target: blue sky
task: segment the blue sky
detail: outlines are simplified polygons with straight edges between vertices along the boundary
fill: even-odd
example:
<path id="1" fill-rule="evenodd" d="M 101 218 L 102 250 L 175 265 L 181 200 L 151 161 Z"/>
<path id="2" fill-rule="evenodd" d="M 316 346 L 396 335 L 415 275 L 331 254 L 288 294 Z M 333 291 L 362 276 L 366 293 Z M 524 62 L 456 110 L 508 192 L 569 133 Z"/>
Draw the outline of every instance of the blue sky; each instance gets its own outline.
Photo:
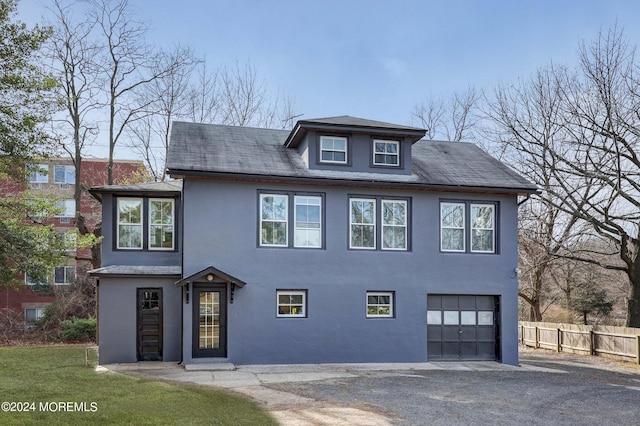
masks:
<path id="1" fill-rule="evenodd" d="M 640 1 L 592 0 L 483 0 L 391 0 L 296 0 L 226 0 L 130 0 L 131 4 L 150 27 L 149 39 L 158 45 L 189 44 L 214 67 L 218 65 L 251 62 L 271 89 L 295 98 L 297 110 L 305 119 L 346 114 L 402 124 L 412 124 L 411 115 L 415 105 L 429 97 L 447 96 L 470 86 L 489 89 L 499 82 L 506 83 L 531 76 L 536 69 L 552 62 L 574 65 L 579 42 L 593 40 L 601 29 L 605 31 L 618 22 L 634 45 L 640 40 Z M 41 0 L 20 0 L 19 17 L 29 24 L 39 22 L 46 11 Z"/>

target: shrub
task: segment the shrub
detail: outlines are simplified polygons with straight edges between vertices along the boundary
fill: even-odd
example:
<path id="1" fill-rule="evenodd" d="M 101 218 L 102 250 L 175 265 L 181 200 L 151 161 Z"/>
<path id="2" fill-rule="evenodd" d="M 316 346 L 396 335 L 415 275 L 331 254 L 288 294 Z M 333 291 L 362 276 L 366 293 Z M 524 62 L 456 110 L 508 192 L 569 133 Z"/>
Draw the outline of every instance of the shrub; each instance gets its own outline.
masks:
<path id="1" fill-rule="evenodd" d="M 65 342 L 90 341 L 95 341 L 96 337 L 96 318 L 73 318 L 69 320 L 65 320 L 61 322 L 62 329 L 60 335 L 61 340 Z"/>

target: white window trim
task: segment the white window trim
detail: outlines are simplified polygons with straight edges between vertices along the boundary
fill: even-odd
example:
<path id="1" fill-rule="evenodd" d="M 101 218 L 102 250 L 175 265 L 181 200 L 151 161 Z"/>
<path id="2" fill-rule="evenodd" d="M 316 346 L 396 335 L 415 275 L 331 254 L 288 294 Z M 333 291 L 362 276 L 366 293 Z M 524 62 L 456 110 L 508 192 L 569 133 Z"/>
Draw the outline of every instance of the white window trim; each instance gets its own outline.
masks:
<path id="1" fill-rule="evenodd" d="M 289 247 L 289 194 L 269 193 L 261 193 L 259 201 L 259 216 L 260 220 L 259 235 L 259 245 L 262 247 Z M 263 199 L 266 197 L 283 197 L 285 200 L 285 220 L 263 220 L 262 209 L 263 203 Z M 285 240 L 284 244 L 269 244 L 263 243 L 262 236 L 263 222 L 270 222 L 285 223 Z"/>
<path id="2" fill-rule="evenodd" d="M 382 229 L 381 242 L 381 250 L 390 251 L 407 251 L 408 249 L 408 202 L 405 200 L 382 199 L 381 202 L 382 213 L 381 214 L 381 225 Z M 391 224 L 384 224 L 384 203 L 389 203 L 394 204 L 399 203 L 404 204 L 405 208 L 405 222 L 403 226 Z M 401 248 L 384 248 L 384 231 L 385 227 L 395 228 L 404 227 L 404 239 L 405 245 Z"/>
<path id="3" fill-rule="evenodd" d="M 466 252 L 466 203 L 450 202 L 440 202 L 440 250 L 443 252 L 457 252 L 461 253 Z M 445 228 L 443 224 L 442 208 L 445 206 L 462 206 L 463 221 L 462 228 L 456 227 L 446 227 L 446 229 L 462 229 L 463 232 L 462 249 L 459 250 L 455 249 L 445 249 L 443 246 L 443 232 Z"/>
<path id="4" fill-rule="evenodd" d="M 53 274 L 53 284 L 56 285 L 70 285 L 71 281 L 69 279 L 68 269 L 72 269 L 74 272 L 74 277 L 75 277 L 77 270 L 76 272 L 76 267 L 72 265 L 63 265 L 55 268 L 54 267 Z M 55 270 L 58 268 L 63 268 L 64 270 L 64 281 L 62 282 L 56 282 L 55 279 Z"/>
<path id="5" fill-rule="evenodd" d="M 378 166 L 395 167 L 400 167 L 400 145 L 399 141 L 387 140 L 378 139 L 374 139 L 372 147 L 373 156 L 372 160 L 374 165 Z M 376 143 L 393 144 L 397 146 L 397 150 L 396 154 L 390 154 L 386 152 L 376 152 Z M 381 162 L 376 162 L 376 154 L 391 155 L 395 155 L 397 159 L 396 164 L 389 164 L 385 162 L 379 163 Z"/>
<path id="6" fill-rule="evenodd" d="M 54 217 L 59 218 L 73 218 L 75 217 L 75 213 L 76 207 L 74 198 L 69 198 L 71 199 L 62 199 L 58 201 L 63 201 L 64 206 L 64 210 L 54 215 Z M 67 205 L 70 201 L 73 206 L 73 211 L 68 214 L 67 213 Z"/>
<path id="7" fill-rule="evenodd" d="M 470 217 L 471 220 L 470 225 L 470 251 L 473 253 L 495 253 L 496 239 L 496 228 L 495 205 L 488 203 L 470 203 L 470 216 L 474 206 L 475 207 L 487 207 L 491 208 L 492 212 L 492 219 L 491 228 L 477 228 L 473 227 L 473 218 Z M 474 235 L 473 231 L 477 229 L 480 230 L 491 230 L 493 235 L 492 242 L 492 250 L 473 250 L 473 243 Z"/>
<path id="8" fill-rule="evenodd" d="M 322 219 L 322 197 L 313 195 L 294 195 L 294 221 L 293 225 L 294 229 L 294 234 L 293 239 L 294 247 L 299 248 L 322 248 L 322 226 L 323 228 Z M 300 198 L 311 199 L 315 199 L 319 200 L 319 226 L 318 230 L 320 234 L 319 242 L 317 246 L 303 245 L 296 245 L 296 233 L 300 230 L 317 229 L 315 228 L 297 228 L 297 200 Z"/>
<path id="9" fill-rule="evenodd" d="M 132 197 L 118 197 L 116 203 L 116 245 L 117 249 L 122 250 L 142 250 L 144 246 L 144 203 L 142 198 Z M 139 201 L 141 210 L 140 215 L 140 223 L 120 223 L 120 211 L 119 206 L 121 201 Z M 122 247 L 120 243 L 120 225 L 136 225 L 140 227 L 140 247 Z"/>
<path id="10" fill-rule="evenodd" d="M 48 164 L 39 164 L 36 166 L 36 170 L 33 171 L 37 173 L 35 175 L 31 172 L 28 173 L 27 178 L 28 182 L 32 184 L 36 183 L 39 184 L 44 183 L 48 183 L 49 181 L 49 172 L 45 175 L 40 173 L 40 169 L 49 171 L 49 167 Z M 31 177 L 37 178 L 35 179 L 37 180 L 32 180 Z"/>
<path id="11" fill-rule="evenodd" d="M 54 165 L 54 172 L 53 176 L 54 180 L 54 183 L 62 185 L 65 184 L 75 184 L 75 167 L 71 165 L 61 165 L 58 164 Z M 64 171 L 63 174 L 63 181 L 58 181 L 56 178 L 56 168 L 60 168 L 58 167 L 62 167 Z M 72 168 L 74 172 L 74 180 L 72 181 L 68 181 L 66 180 L 67 174 L 67 168 Z"/>
<path id="12" fill-rule="evenodd" d="M 276 318 L 307 318 L 307 301 L 306 296 L 307 292 L 303 290 L 276 290 Z M 286 295 L 290 296 L 295 295 L 302 295 L 302 314 L 280 314 L 280 306 L 291 306 L 290 304 L 282 305 L 279 302 L 279 297 L 282 295 Z"/>
<path id="13" fill-rule="evenodd" d="M 366 304 L 366 318 L 394 318 L 394 292 L 382 291 L 367 291 L 365 300 Z M 369 314 L 369 306 L 388 306 L 385 304 L 377 304 L 371 305 L 368 300 L 369 296 L 389 296 L 389 314 Z"/>
<path id="14" fill-rule="evenodd" d="M 348 162 L 348 139 L 345 137 L 335 136 L 320 136 L 319 163 L 345 164 L 349 163 Z M 345 147 L 344 151 L 332 149 L 333 150 L 323 150 L 322 143 L 324 139 L 343 140 L 345 143 Z M 326 160 L 322 160 L 322 154 L 324 151 L 329 152 L 344 152 L 345 156 L 344 161 Z"/>
<path id="15" fill-rule="evenodd" d="M 175 218 L 175 200 L 168 198 L 149 198 L 149 207 L 148 230 L 148 249 L 151 251 L 171 251 L 175 250 L 175 239 L 176 235 Z M 172 230 L 172 244 L 170 248 L 164 247 L 151 247 L 151 237 L 152 233 L 151 230 L 153 226 L 169 226 L 166 224 L 152 224 L 151 217 L 151 206 L 152 202 L 171 202 L 171 216 L 172 220 L 171 224 Z"/>
<path id="16" fill-rule="evenodd" d="M 367 199 L 369 198 L 349 198 L 349 248 L 357 250 L 377 250 L 377 228 L 376 230 L 377 222 L 376 212 L 377 208 L 377 203 L 375 198 Z M 374 242 L 373 247 L 352 246 L 352 225 L 360 225 L 373 226 Z M 373 203 L 373 220 L 372 224 L 364 223 L 353 223 L 352 220 L 353 217 L 352 212 L 352 202 L 357 201 L 369 202 Z"/>

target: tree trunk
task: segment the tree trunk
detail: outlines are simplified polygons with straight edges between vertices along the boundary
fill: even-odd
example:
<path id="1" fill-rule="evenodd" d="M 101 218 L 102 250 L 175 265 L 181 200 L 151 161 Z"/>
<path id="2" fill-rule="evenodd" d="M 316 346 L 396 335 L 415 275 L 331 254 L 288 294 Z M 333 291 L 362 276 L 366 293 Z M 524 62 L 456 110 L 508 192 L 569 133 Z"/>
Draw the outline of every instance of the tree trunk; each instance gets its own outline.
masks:
<path id="1" fill-rule="evenodd" d="M 640 328 L 640 255 L 636 254 L 628 271 L 629 283 L 630 287 L 627 305 L 627 327 Z M 635 253 L 639 253 L 637 249 Z"/>

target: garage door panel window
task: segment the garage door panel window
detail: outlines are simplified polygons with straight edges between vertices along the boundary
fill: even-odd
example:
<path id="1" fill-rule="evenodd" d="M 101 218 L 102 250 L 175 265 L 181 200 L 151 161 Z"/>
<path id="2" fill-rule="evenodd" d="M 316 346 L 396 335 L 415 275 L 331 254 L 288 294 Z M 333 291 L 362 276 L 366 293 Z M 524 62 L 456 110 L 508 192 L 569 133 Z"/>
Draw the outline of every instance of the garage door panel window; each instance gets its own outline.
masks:
<path id="1" fill-rule="evenodd" d="M 492 311 L 479 311 L 478 314 L 478 325 L 492 325 L 494 324 L 493 319 L 494 315 Z"/>
<path id="2" fill-rule="evenodd" d="M 444 324 L 447 325 L 458 325 L 459 323 L 459 313 L 456 309 L 456 311 L 444 311 Z"/>
<path id="3" fill-rule="evenodd" d="M 475 325 L 476 323 L 476 312 L 474 311 L 461 311 L 460 314 L 460 320 L 462 325 Z"/>
<path id="4" fill-rule="evenodd" d="M 427 323 L 431 325 L 441 325 L 442 323 L 442 311 L 434 311 L 431 310 L 427 311 Z"/>

